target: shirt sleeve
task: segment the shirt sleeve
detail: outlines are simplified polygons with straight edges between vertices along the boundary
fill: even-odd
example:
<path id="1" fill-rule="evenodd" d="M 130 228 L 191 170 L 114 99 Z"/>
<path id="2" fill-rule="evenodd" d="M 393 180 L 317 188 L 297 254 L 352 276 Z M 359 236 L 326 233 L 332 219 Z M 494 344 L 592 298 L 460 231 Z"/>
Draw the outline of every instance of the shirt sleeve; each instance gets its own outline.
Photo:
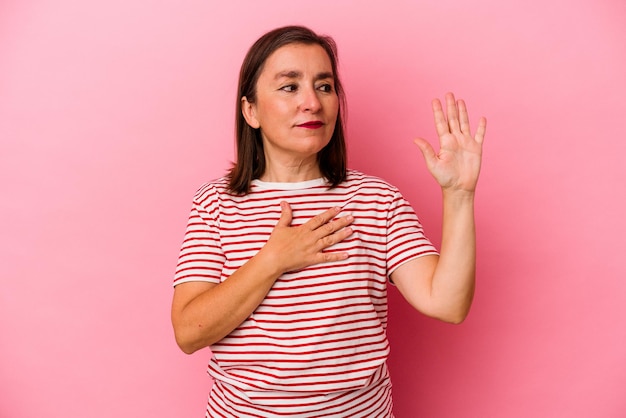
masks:
<path id="1" fill-rule="evenodd" d="M 225 258 L 221 245 L 219 229 L 219 208 L 217 195 L 199 191 L 194 199 L 179 257 L 174 279 L 174 286 L 185 282 L 198 281 L 219 283 Z"/>
<path id="2" fill-rule="evenodd" d="M 406 201 L 399 191 L 396 191 L 387 214 L 387 274 L 389 276 L 401 265 L 413 259 L 427 255 L 437 255 L 438 253 L 436 249 L 424 233 L 423 228 L 415 212 L 408 201 Z"/>

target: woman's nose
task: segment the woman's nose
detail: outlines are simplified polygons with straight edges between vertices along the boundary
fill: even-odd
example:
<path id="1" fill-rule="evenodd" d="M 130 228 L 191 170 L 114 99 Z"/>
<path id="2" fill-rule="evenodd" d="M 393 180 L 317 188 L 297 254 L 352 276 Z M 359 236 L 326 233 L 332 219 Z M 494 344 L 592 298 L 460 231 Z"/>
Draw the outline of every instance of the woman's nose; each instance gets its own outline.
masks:
<path id="1" fill-rule="evenodd" d="M 301 108 L 303 111 L 307 111 L 313 113 L 315 113 L 321 109 L 321 103 L 317 94 L 317 91 L 313 88 L 303 89 Z"/>

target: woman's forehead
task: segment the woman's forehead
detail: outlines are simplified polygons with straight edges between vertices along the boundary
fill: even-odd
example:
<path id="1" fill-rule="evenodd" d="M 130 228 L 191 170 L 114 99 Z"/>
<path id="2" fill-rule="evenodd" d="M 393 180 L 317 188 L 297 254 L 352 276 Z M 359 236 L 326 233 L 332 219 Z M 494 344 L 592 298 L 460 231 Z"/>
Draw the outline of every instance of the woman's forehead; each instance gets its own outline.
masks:
<path id="1" fill-rule="evenodd" d="M 310 44 L 294 43 L 280 47 L 269 56 L 266 61 L 262 72 L 262 76 L 274 78 L 297 78 L 309 73 L 315 74 L 317 79 L 321 73 L 326 77 L 333 75 L 331 60 L 324 48 L 317 44 Z"/>

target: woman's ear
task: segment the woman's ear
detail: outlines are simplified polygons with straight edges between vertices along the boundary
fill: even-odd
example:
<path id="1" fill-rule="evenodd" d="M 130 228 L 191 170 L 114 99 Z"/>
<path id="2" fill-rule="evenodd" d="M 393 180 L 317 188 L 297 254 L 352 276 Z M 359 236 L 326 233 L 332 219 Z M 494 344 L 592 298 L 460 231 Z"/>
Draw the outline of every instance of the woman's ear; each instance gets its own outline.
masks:
<path id="1" fill-rule="evenodd" d="M 255 104 L 249 102 L 246 96 L 241 97 L 241 104 L 242 114 L 248 125 L 257 130 L 260 126 L 260 124 L 256 117 L 256 111 Z"/>

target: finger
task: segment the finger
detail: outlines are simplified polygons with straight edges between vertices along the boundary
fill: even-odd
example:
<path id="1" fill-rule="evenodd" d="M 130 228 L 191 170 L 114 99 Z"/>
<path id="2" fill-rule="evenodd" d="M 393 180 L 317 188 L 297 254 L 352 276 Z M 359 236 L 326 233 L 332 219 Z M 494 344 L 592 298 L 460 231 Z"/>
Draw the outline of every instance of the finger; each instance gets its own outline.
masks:
<path id="1" fill-rule="evenodd" d="M 481 117 L 479 121 L 479 123 L 475 137 L 475 139 L 478 143 L 482 144 L 484 140 L 484 138 L 486 131 L 486 127 L 487 121 L 485 117 Z"/>
<path id="2" fill-rule="evenodd" d="M 320 252 L 316 255 L 317 259 L 317 262 L 324 262 L 344 260 L 349 257 L 347 252 L 327 252 L 323 250 L 343 241 L 353 233 L 353 228 L 343 228 L 335 233 L 320 240 L 321 244 Z"/>
<path id="3" fill-rule="evenodd" d="M 324 249 L 336 244 L 342 241 L 353 233 L 352 228 L 348 227 L 341 227 L 343 228 L 334 233 L 326 236 L 320 239 L 321 248 L 319 249 Z"/>
<path id="4" fill-rule="evenodd" d="M 276 226 L 290 226 L 292 219 L 292 211 L 289 204 L 285 201 L 280 202 L 281 210 L 281 215 L 279 220 Z"/>
<path id="5" fill-rule="evenodd" d="M 348 216 L 330 221 L 321 226 L 314 231 L 315 236 L 318 240 L 322 240 L 323 248 L 333 244 L 326 244 L 326 240 L 333 234 L 337 231 L 344 231 L 345 227 L 352 223 L 354 219 L 352 216 L 348 215 Z M 336 238 L 330 238 L 331 240 Z"/>
<path id="6" fill-rule="evenodd" d="M 339 213 L 340 209 L 339 207 L 334 207 L 315 216 L 308 221 L 303 225 L 313 231 L 317 229 L 321 226 L 325 224 L 332 219 Z"/>
<path id="7" fill-rule="evenodd" d="M 453 94 L 448 92 L 445 97 L 446 101 L 447 113 L 447 119 L 450 132 L 456 132 L 460 131 L 458 112 L 457 104 Z"/>
<path id="8" fill-rule="evenodd" d="M 346 252 L 321 252 L 316 256 L 315 264 L 322 263 L 337 261 L 341 261 L 347 259 L 350 255 Z"/>
<path id="9" fill-rule="evenodd" d="M 436 130 L 439 137 L 441 137 L 446 134 L 450 132 L 448 124 L 445 115 L 443 111 L 442 105 L 438 98 L 432 101 L 432 107 L 435 124 Z"/>
<path id="10" fill-rule="evenodd" d="M 415 138 L 413 142 L 417 145 L 421 152 L 428 167 L 433 165 L 437 159 L 437 155 L 434 149 L 429 142 L 422 138 Z"/>
<path id="11" fill-rule="evenodd" d="M 460 129 L 463 134 L 467 135 L 471 135 L 469 117 L 466 105 L 463 100 L 458 100 L 459 119 L 460 123 Z"/>

